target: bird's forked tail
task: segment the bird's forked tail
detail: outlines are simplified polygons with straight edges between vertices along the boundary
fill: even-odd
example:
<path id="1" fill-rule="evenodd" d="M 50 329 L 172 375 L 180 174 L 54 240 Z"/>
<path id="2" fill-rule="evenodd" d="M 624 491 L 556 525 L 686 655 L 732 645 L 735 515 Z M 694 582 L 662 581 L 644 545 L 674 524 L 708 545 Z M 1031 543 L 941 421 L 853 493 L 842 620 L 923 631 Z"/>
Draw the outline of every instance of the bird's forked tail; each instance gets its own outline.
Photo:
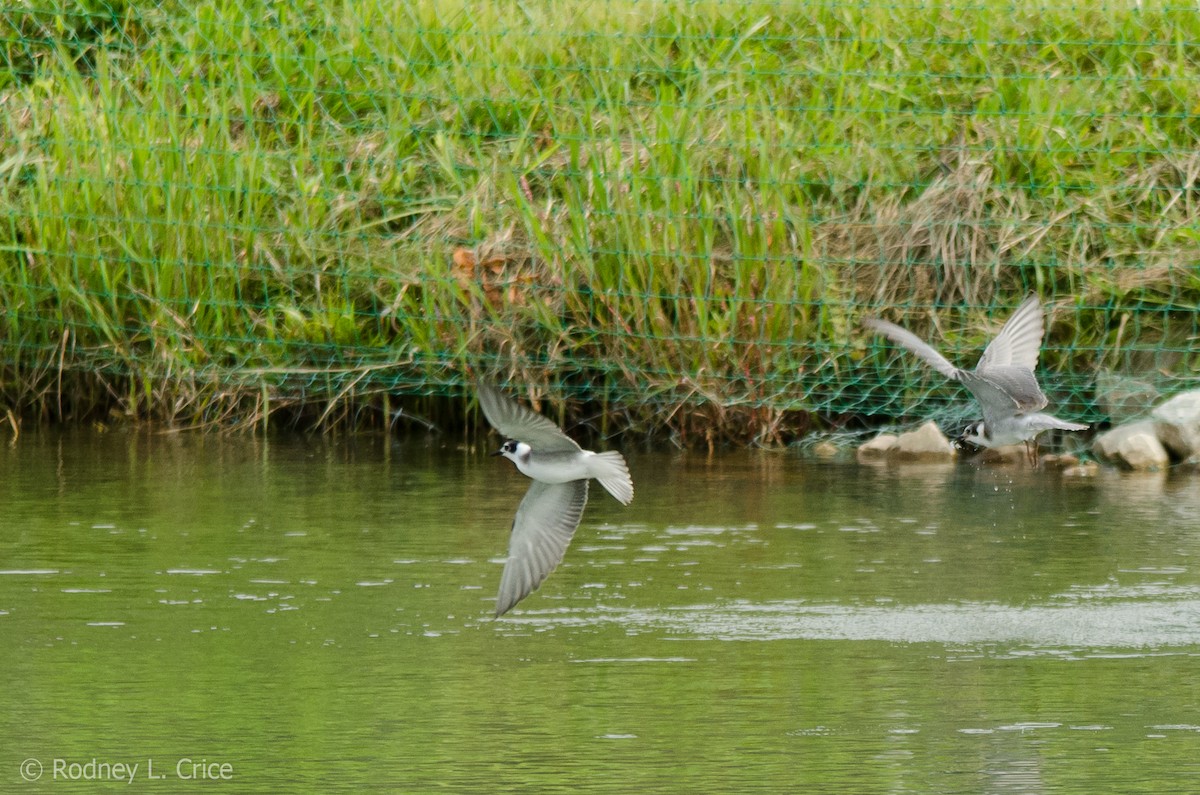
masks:
<path id="1" fill-rule="evenodd" d="M 632 480 L 623 456 L 617 451 L 608 451 L 594 454 L 590 461 L 591 467 L 591 476 L 597 480 L 612 496 L 623 504 L 627 505 L 632 501 L 634 493 Z"/>

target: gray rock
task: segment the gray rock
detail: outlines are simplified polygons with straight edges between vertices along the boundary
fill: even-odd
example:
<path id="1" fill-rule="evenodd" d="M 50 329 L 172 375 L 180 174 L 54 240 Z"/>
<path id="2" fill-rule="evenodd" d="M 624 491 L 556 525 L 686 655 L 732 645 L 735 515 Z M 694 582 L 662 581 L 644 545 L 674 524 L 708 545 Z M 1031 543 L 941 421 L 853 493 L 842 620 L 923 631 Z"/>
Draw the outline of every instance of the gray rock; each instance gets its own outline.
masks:
<path id="1" fill-rule="evenodd" d="M 1177 395 L 1156 407 L 1151 413 L 1156 425 L 1157 435 L 1164 446 L 1177 458 L 1186 460 L 1200 454 L 1200 389 Z"/>
<path id="2" fill-rule="evenodd" d="M 1077 456 L 1066 453 L 1062 454 L 1046 454 L 1041 456 L 1040 461 L 1040 465 L 1046 469 L 1053 469 L 1064 470 L 1080 466 L 1080 460 Z"/>
<path id="3" fill-rule="evenodd" d="M 1095 477 L 1099 471 L 1099 465 L 1094 461 L 1089 461 L 1062 468 L 1062 477 Z"/>
<path id="4" fill-rule="evenodd" d="M 1121 423 L 1146 416 L 1160 398 L 1160 393 L 1152 381 L 1125 374 L 1118 374 L 1108 370 L 1104 370 L 1097 374 L 1095 391 L 1096 397 L 1106 415 L 1115 423 Z"/>
<path id="5" fill-rule="evenodd" d="M 1167 468 L 1170 459 L 1156 432 L 1156 423 L 1151 420 L 1144 420 L 1115 428 L 1099 436 L 1093 444 L 1093 453 L 1102 459 L 1134 471 L 1155 471 Z"/>
<path id="6" fill-rule="evenodd" d="M 930 421 L 914 431 L 903 433 L 898 437 L 894 453 L 897 458 L 904 460 L 920 460 L 924 461 L 941 460 L 952 460 L 956 455 L 955 448 L 934 422 Z"/>
<path id="7" fill-rule="evenodd" d="M 1029 452 L 1024 444 L 1017 444 L 985 449 L 979 454 L 978 459 L 981 463 L 990 464 L 1008 464 L 1021 465 L 1029 462 Z"/>
<path id="8" fill-rule="evenodd" d="M 815 457 L 823 459 L 831 459 L 837 457 L 840 453 L 840 448 L 831 442 L 827 441 L 821 441 L 814 445 L 812 449 L 812 453 Z"/>

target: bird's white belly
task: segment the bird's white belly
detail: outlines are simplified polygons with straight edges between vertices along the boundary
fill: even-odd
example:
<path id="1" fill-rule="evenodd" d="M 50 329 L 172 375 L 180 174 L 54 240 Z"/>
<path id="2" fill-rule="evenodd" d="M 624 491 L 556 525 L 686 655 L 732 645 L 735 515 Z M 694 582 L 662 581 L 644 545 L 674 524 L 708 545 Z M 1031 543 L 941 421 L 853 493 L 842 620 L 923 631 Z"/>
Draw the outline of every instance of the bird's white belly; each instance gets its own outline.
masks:
<path id="1" fill-rule="evenodd" d="M 590 478 L 591 474 L 588 459 L 592 454 L 586 451 L 556 460 L 543 461 L 539 460 L 533 460 L 526 462 L 516 462 L 519 470 L 528 477 L 546 483 L 563 483 Z"/>
<path id="2" fill-rule="evenodd" d="M 1018 415 L 998 421 L 989 429 L 991 438 L 982 446 L 993 447 L 999 447 L 1020 444 L 1035 438 L 1045 427 L 1037 422 L 1041 415 Z"/>
<path id="3" fill-rule="evenodd" d="M 1019 444 L 1023 443 L 1032 438 L 1036 434 L 1031 434 L 1012 432 L 995 433 L 991 439 L 984 439 L 980 436 L 977 440 L 972 440 L 976 445 L 991 448 L 996 448 Z"/>

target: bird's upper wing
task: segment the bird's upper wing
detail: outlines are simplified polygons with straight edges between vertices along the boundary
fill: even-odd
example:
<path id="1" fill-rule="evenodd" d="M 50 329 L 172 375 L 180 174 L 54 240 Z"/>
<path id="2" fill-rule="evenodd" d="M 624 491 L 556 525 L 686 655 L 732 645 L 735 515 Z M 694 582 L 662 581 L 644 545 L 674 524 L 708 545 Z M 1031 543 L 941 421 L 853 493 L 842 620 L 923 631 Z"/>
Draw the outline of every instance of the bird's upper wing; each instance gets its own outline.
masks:
<path id="1" fill-rule="evenodd" d="M 479 404 L 489 423 L 501 434 L 507 438 L 524 442 L 538 452 L 576 451 L 581 449 L 577 443 L 564 434 L 553 421 L 511 400 L 489 384 L 478 383 L 477 390 Z"/>
<path id="2" fill-rule="evenodd" d="M 932 347 L 905 329 L 892 323 L 871 317 L 861 320 L 864 326 L 883 335 L 912 352 L 950 380 L 960 380 L 961 371 Z"/>
<path id="3" fill-rule="evenodd" d="M 1030 294 L 1015 311 L 995 338 L 988 345 L 975 369 L 977 373 L 983 374 L 1000 367 L 1024 368 L 1031 372 L 1036 368 L 1044 332 L 1043 314 L 1039 299 L 1035 294 Z"/>
<path id="4" fill-rule="evenodd" d="M 501 579 L 495 611 L 498 618 L 540 585 L 561 560 L 581 519 L 588 495 L 588 479 L 555 484 L 533 480 L 518 509 L 512 527 L 508 556 Z"/>

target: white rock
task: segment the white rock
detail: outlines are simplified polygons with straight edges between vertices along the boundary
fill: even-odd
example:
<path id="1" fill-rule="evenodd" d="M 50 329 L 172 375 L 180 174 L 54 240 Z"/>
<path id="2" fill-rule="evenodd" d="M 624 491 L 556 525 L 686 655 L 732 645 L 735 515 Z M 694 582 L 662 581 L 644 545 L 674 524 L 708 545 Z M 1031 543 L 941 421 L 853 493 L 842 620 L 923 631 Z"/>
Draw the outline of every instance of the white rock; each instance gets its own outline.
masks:
<path id="1" fill-rule="evenodd" d="M 1155 427 L 1153 422 L 1149 420 L 1143 420 L 1125 425 L 1120 425 L 1098 435 L 1094 440 L 1092 446 L 1092 451 L 1099 459 L 1111 463 L 1116 463 L 1117 448 L 1120 441 L 1128 435 L 1136 433 L 1155 433 Z"/>
<path id="2" fill-rule="evenodd" d="M 1140 471 L 1158 471 L 1165 468 L 1169 465 L 1169 456 L 1165 448 L 1156 436 L 1148 434 L 1134 434 L 1126 437 L 1119 445 L 1117 452 L 1119 459 L 1130 469 Z"/>
<path id="3" fill-rule="evenodd" d="M 876 461 L 885 459 L 891 451 L 897 447 L 898 437 L 891 434 L 879 434 L 879 435 L 858 447 L 856 454 L 859 461 Z"/>
<path id="4" fill-rule="evenodd" d="M 1200 389 L 1177 395 L 1156 407 L 1150 414 L 1155 422 L 1158 437 L 1165 447 L 1179 459 L 1187 459 L 1200 454 Z"/>
<path id="5" fill-rule="evenodd" d="M 1098 457 L 1135 471 L 1154 471 L 1165 469 L 1169 463 L 1168 453 L 1157 437 L 1155 421 L 1146 420 L 1115 428 L 1103 434 L 1095 440 L 1092 450 Z"/>
<path id="6" fill-rule="evenodd" d="M 934 422 L 930 421 L 914 431 L 903 433 L 898 437 L 894 455 L 901 459 L 938 460 L 952 460 L 956 455 L 955 448 Z"/>

